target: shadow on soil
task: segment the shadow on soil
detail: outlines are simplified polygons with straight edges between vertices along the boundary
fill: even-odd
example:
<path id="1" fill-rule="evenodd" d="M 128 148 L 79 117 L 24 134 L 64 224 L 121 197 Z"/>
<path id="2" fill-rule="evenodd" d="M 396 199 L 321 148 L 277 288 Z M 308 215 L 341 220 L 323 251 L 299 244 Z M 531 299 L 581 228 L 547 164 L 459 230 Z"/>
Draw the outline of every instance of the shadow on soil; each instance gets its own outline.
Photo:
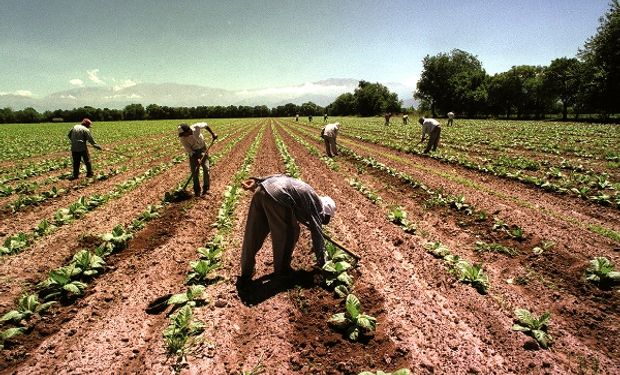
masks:
<path id="1" fill-rule="evenodd" d="M 257 305 L 282 292 L 295 288 L 309 289 L 317 286 L 315 279 L 319 274 L 317 271 L 298 270 L 293 272 L 290 276 L 284 277 L 278 276 L 272 273 L 250 281 L 237 281 L 236 286 L 238 294 L 242 303 L 248 306 Z"/>

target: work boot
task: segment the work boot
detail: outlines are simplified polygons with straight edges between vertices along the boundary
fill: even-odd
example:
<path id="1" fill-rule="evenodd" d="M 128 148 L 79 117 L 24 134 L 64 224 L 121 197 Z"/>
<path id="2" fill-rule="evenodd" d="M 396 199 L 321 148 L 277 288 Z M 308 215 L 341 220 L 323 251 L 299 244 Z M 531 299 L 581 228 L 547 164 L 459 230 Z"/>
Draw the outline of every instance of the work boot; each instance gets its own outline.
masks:
<path id="1" fill-rule="evenodd" d="M 90 173 L 85 176 L 88 178 L 93 177 L 93 173 Z"/>
<path id="2" fill-rule="evenodd" d="M 68 180 L 74 180 L 78 179 L 78 176 L 71 176 L 66 179 Z"/>

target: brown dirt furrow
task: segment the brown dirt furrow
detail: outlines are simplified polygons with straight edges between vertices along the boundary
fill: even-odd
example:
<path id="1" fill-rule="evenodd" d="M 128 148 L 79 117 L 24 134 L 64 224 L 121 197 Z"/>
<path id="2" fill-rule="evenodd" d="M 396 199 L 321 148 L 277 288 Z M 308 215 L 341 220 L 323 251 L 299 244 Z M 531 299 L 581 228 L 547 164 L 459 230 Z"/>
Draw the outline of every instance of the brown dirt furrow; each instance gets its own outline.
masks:
<path id="1" fill-rule="evenodd" d="M 570 314 L 565 314 L 552 328 L 559 332 L 559 353 L 525 351 L 521 348 L 528 341 L 526 336 L 511 331 L 513 307 L 527 307 L 535 311 L 541 307 L 550 308 L 557 302 L 565 303 L 573 309 L 572 298 L 554 298 L 557 292 L 550 290 L 534 290 L 521 297 L 522 290 L 505 291 L 508 287 L 501 287 L 489 297 L 480 296 L 471 288 L 454 282 L 451 276 L 447 278 L 440 262 L 425 253 L 422 247 L 425 240 L 416 236 L 411 237 L 390 229 L 379 229 L 384 236 L 380 242 L 369 237 L 373 230 L 364 230 L 360 222 L 348 227 L 351 231 L 348 236 L 349 241 L 362 241 L 376 253 L 383 255 L 385 259 L 371 259 L 379 265 L 375 272 L 362 272 L 362 278 L 369 274 L 384 288 L 398 289 L 398 285 L 404 285 L 402 294 L 395 296 L 393 291 L 385 292 L 387 304 L 393 311 L 404 312 L 401 316 L 390 319 L 398 327 L 396 335 L 411 348 L 425 348 L 412 354 L 413 364 L 428 369 L 429 365 L 440 372 L 463 373 L 474 371 L 485 373 L 522 373 L 521 364 L 526 363 L 530 368 L 526 370 L 578 373 L 578 358 L 596 358 L 608 368 L 614 368 L 613 358 L 618 354 L 605 348 L 605 340 L 602 336 L 598 341 L 573 331 L 579 324 L 592 323 L 592 318 L 572 323 Z M 437 229 L 430 230 L 427 238 L 441 240 L 458 246 L 464 234 L 456 228 L 449 229 L 443 222 L 450 218 L 427 213 L 419 222 L 426 222 Z M 370 217 L 370 212 L 367 221 L 376 224 L 386 219 L 379 217 Z M 465 357 L 462 363 L 451 357 L 450 353 L 458 354 L 459 358 Z M 346 214 L 347 220 L 357 220 L 357 214 Z M 502 308 L 495 300 L 513 306 L 509 308 Z M 599 327 L 615 330 L 612 322 L 609 326 L 599 325 Z M 338 238 L 346 242 L 347 234 L 339 234 Z M 417 285 L 412 285 L 409 279 L 419 279 Z M 402 202 L 409 207 L 408 199 L 403 196 Z M 341 218 L 343 214 L 340 207 L 336 219 Z M 441 338 L 438 342 L 434 342 L 433 334 Z M 612 314 L 613 320 L 617 322 L 617 314 Z M 507 293 L 509 301 L 502 301 Z M 411 304 L 414 308 L 407 308 L 406 302 Z M 370 254 L 364 253 L 364 260 Z M 428 342 L 420 343 L 421 338 Z M 466 367 L 468 361 L 472 367 Z M 322 176 L 318 173 L 311 176 Z"/>
<path id="2" fill-rule="evenodd" d="M 166 191 L 170 190 L 180 181 L 187 177 L 187 164 L 183 162 L 157 176 L 142 183 L 134 190 L 117 199 L 108 202 L 80 219 L 61 227 L 53 233 L 37 241 L 29 248 L 17 254 L 0 258 L 0 274 L 3 282 L 1 286 L 3 292 L 0 298 L 0 306 L 4 308 L 11 306 L 12 302 L 22 291 L 24 287 L 41 280 L 48 271 L 65 263 L 70 257 L 84 246 L 79 240 L 96 229 L 98 235 L 111 231 L 118 223 L 129 224 L 145 207 L 144 202 L 158 202 Z M 104 193 L 105 189 L 100 187 L 99 193 Z"/>
<path id="3" fill-rule="evenodd" d="M 112 257 L 110 262 L 114 268 L 95 281 L 91 294 L 81 300 L 68 319 L 60 322 L 56 333 L 44 339 L 22 364 L 9 370 L 15 373 L 27 374 L 60 372 L 69 373 L 168 373 L 169 369 L 163 346 L 162 333 L 168 322 L 164 315 L 147 315 L 143 310 L 151 300 L 166 293 L 184 291 L 184 279 L 187 273 L 189 261 L 196 258 L 195 250 L 209 239 L 213 231 L 210 225 L 215 220 L 225 187 L 240 164 L 256 132 L 252 131 L 232 152 L 219 161 L 212 169 L 211 194 L 202 199 L 194 199 L 166 207 L 164 216 L 151 223 L 132 240 L 128 249 Z M 144 205 L 150 200 L 138 195 L 135 202 Z M 169 176 L 163 181 L 178 181 Z M 163 198 L 163 191 L 156 195 Z M 159 181 L 160 185 L 171 185 Z M 183 172 L 188 170 L 184 165 Z"/>

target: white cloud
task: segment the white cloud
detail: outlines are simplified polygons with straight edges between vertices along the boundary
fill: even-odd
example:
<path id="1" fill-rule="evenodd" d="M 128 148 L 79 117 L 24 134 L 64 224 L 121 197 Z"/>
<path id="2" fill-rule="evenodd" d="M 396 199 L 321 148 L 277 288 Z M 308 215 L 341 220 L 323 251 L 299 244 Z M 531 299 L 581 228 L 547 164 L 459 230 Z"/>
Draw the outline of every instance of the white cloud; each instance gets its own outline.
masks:
<path id="1" fill-rule="evenodd" d="M 113 91 L 118 91 L 122 89 L 134 86 L 138 83 L 130 79 L 127 79 L 122 81 L 116 85 L 113 86 Z"/>
<path id="2" fill-rule="evenodd" d="M 322 95 L 336 95 L 353 90 L 352 88 L 344 85 L 323 85 L 312 83 L 304 83 L 304 85 L 273 88 L 269 88 L 254 90 L 244 90 L 236 92 L 237 95 L 242 97 L 265 96 L 301 96 L 309 94 Z"/>
<path id="3" fill-rule="evenodd" d="M 94 70 L 89 70 L 87 71 L 88 77 L 92 82 L 99 84 L 104 84 L 105 86 L 105 82 L 98 77 L 99 69 L 92 69 Z"/>
<path id="4" fill-rule="evenodd" d="M 139 99 L 143 97 L 135 93 L 130 95 L 119 94 L 115 95 L 105 96 L 104 99 Z"/>
<path id="5" fill-rule="evenodd" d="M 65 99 L 69 99 L 76 100 L 77 98 L 75 96 L 71 95 L 60 95 L 60 98 Z"/>
<path id="6" fill-rule="evenodd" d="M 77 79 L 72 79 L 68 82 L 71 82 L 69 83 L 75 86 L 79 86 L 80 87 L 84 85 L 84 82 L 80 79 L 79 79 L 75 78 Z"/>
<path id="7" fill-rule="evenodd" d="M 33 95 L 31 91 L 27 90 L 17 90 L 13 92 L 0 92 L 0 96 L 12 95 L 19 96 L 28 97 L 32 97 Z"/>

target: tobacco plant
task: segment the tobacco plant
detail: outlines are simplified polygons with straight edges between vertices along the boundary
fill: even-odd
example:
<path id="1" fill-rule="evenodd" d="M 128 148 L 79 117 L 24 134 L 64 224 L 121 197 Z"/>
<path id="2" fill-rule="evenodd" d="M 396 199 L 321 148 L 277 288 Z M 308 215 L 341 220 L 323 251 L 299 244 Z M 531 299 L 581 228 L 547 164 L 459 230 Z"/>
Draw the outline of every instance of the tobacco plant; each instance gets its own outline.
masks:
<path id="1" fill-rule="evenodd" d="M 69 265 L 50 271 L 49 277 L 37 285 L 42 291 L 38 294 L 46 300 L 50 300 L 58 298 L 66 298 L 70 295 L 81 295 L 88 284 L 73 279 L 81 273 L 80 269 L 73 265 Z"/>
<path id="2" fill-rule="evenodd" d="M 548 325 L 552 316 L 549 312 L 545 312 L 542 316 L 538 317 L 534 316 L 531 312 L 525 309 L 516 309 L 515 314 L 519 322 L 520 323 L 512 325 L 512 329 L 516 331 L 521 331 L 531 336 L 539 343 L 541 347 L 546 349 L 553 341 L 553 337 L 547 333 Z"/>
<path id="3" fill-rule="evenodd" d="M 3 350 L 5 346 L 6 342 L 12 338 L 22 334 L 27 329 L 24 327 L 18 327 L 14 328 L 9 328 L 1 332 L 0 333 L 0 350 Z"/>
<path id="4" fill-rule="evenodd" d="M 376 318 L 362 313 L 361 308 L 361 304 L 358 298 L 354 294 L 349 294 L 346 299 L 345 306 L 345 312 L 334 314 L 328 321 L 328 323 L 337 329 L 345 331 L 348 338 L 353 341 L 357 341 L 360 336 L 368 335 L 375 331 L 376 327 Z"/>
<path id="5" fill-rule="evenodd" d="M 601 284 L 609 284 L 613 283 L 620 282 L 620 272 L 614 271 L 615 265 L 605 257 L 597 257 L 590 261 L 590 266 L 586 270 L 586 280 Z"/>
<path id="6" fill-rule="evenodd" d="M 204 330 L 205 326 L 202 322 L 193 320 L 193 314 L 191 306 L 185 305 L 179 309 L 176 313 L 171 316 L 170 323 L 164 331 L 163 335 L 167 352 L 169 355 L 178 357 L 177 364 L 184 360 L 187 349 L 193 345 L 196 339 L 196 336 L 200 335 Z"/>
<path id="7" fill-rule="evenodd" d="M 207 300 L 205 296 L 205 286 L 201 285 L 190 285 L 185 293 L 175 294 L 170 297 L 167 302 L 168 305 L 188 305 L 191 307 L 193 307 L 205 304 Z"/>
<path id="8" fill-rule="evenodd" d="M 482 264 L 476 264 L 472 265 L 465 260 L 461 260 L 455 265 L 458 269 L 460 274 L 459 281 L 470 284 L 481 294 L 486 294 L 489 287 L 489 282 L 487 274 L 483 271 Z"/>
<path id="9" fill-rule="evenodd" d="M 19 300 L 17 310 L 10 311 L 0 318 L 0 323 L 4 322 L 11 321 L 17 324 L 18 323 L 23 320 L 29 320 L 31 316 L 38 313 L 39 314 L 45 311 L 51 307 L 57 301 L 52 301 L 44 303 L 39 302 L 38 298 L 36 294 L 29 295 L 23 295 Z"/>
<path id="10" fill-rule="evenodd" d="M 407 233 L 413 234 L 417 231 L 417 226 L 413 223 L 408 220 L 407 215 L 402 206 L 395 206 L 388 214 L 388 219 L 392 222 L 398 225 Z"/>
<path id="11" fill-rule="evenodd" d="M 81 250 L 73 256 L 73 259 L 71 263 L 76 269 L 76 270 L 80 270 L 80 273 L 88 277 L 97 275 L 103 269 L 105 265 L 105 261 L 101 257 L 86 250 Z"/>

